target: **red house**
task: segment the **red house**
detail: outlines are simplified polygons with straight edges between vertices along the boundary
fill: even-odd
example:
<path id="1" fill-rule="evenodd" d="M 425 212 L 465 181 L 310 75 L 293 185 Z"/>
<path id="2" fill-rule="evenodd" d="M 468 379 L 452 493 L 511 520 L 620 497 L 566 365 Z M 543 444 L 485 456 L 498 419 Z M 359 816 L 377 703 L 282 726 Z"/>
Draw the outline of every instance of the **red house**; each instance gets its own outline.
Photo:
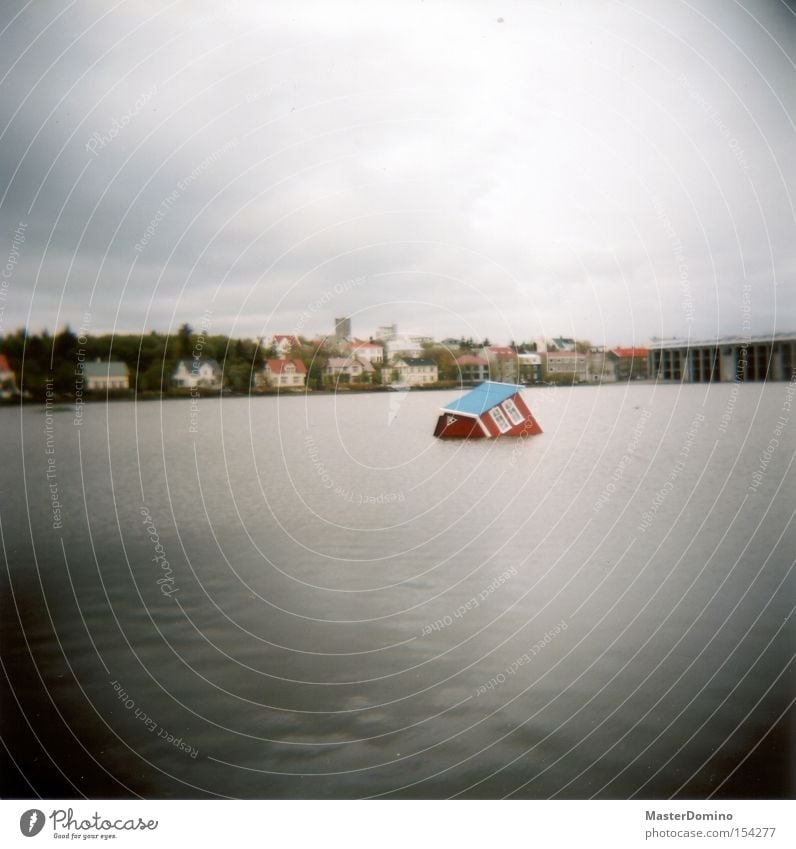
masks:
<path id="1" fill-rule="evenodd" d="M 522 437 L 541 434 L 542 430 L 520 395 L 521 386 L 490 381 L 486 381 L 451 404 L 443 408 L 433 435 L 443 439 L 494 438 L 501 436 Z"/>
<path id="2" fill-rule="evenodd" d="M 12 370 L 5 355 L 0 354 L 0 399 L 9 399 L 20 394 L 16 384 L 15 374 Z"/>
<path id="3" fill-rule="evenodd" d="M 307 374 L 307 370 L 302 361 L 296 358 L 291 360 L 279 359 L 267 359 L 263 374 L 265 382 L 269 387 L 290 388 L 304 388 Z"/>

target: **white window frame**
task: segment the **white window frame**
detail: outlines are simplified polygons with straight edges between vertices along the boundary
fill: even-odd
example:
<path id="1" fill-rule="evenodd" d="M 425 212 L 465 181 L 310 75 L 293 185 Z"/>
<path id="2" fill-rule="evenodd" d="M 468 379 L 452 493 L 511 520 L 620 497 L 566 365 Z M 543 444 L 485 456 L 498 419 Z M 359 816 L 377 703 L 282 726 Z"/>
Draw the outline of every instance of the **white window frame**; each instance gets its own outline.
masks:
<path id="1" fill-rule="evenodd" d="M 499 406 L 496 406 L 489 410 L 489 413 L 499 430 L 501 434 L 506 433 L 511 427 L 508 420 Z"/>
<path id="2" fill-rule="evenodd" d="M 508 416 L 513 425 L 520 425 L 524 421 L 524 417 L 517 407 L 512 398 L 508 398 L 502 404 L 503 410 Z"/>

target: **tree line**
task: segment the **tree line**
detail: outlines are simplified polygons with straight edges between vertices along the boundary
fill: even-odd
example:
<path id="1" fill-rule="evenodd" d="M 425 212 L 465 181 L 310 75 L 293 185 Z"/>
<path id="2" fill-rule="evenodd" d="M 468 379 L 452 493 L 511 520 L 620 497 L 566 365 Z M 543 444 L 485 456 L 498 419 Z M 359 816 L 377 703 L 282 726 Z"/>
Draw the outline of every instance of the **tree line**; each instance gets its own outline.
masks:
<path id="1" fill-rule="evenodd" d="M 0 338 L 0 354 L 4 354 L 16 376 L 19 390 L 35 398 L 42 398 L 48 385 L 60 396 L 74 396 L 77 371 L 81 363 L 123 361 L 129 369 L 131 389 L 141 393 L 164 393 L 172 391 L 172 375 L 179 359 L 193 360 L 194 356 L 217 361 L 222 370 L 225 389 L 246 394 L 252 388 L 254 375 L 262 370 L 267 359 L 275 354 L 252 339 L 237 339 L 221 334 L 207 335 L 197 332 L 187 323 L 180 326 L 176 334 L 167 334 L 153 330 L 147 334 L 127 334 L 79 335 L 68 326 L 51 336 L 46 329 L 38 334 L 19 329 Z M 422 344 L 423 356 L 437 363 L 440 381 L 453 381 L 461 377 L 455 358 L 464 353 L 474 353 L 491 343 L 486 338 L 479 342 L 469 338 Z M 307 386 L 318 390 L 329 384 L 324 374 L 329 356 L 338 355 L 331 340 L 320 339 L 310 340 L 300 339 L 300 343 L 287 357 L 301 359 L 307 370 Z M 385 365 L 386 376 L 379 368 L 369 382 L 386 383 L 392 379 L 392 369 Z M 516 343 L 512 340 L 509 347 L 517 353 L 536 351 L 536 343 Z M 589 342 L 578 342 L 578 350 L 588 350 Z"/>
<path id="2" fill-rule="evenodd" d="M 262 368 L 267 354 L 255 340 L 236 339 L 223 335 L 198 335 L 185 323 L 176 334 L 166 334 L 155 331 L 145 335 L 131 334 L 77 335 L 69 326 L 51 336 L 46 329 L 40 333 L 31 333 L 21 328 L 0 338 L 0 353 L 4 354 L 16 376 L 19 389 L 35 397 L 43 396 L 48 381 L 58 395 L 73 395 L 75 390 L 76 373 L 81 363 L 119 361 L 126 363 L 130 373 L 130 387 L 140 392 L 165 392 L 171 388 L 171 376 L 179 359 L 192 360 L 195 351 L 201 351 L 202 359 L 215 359 L 223 370 L 224 384 L 234 391 L 248 391 L 253 373 Z"/>

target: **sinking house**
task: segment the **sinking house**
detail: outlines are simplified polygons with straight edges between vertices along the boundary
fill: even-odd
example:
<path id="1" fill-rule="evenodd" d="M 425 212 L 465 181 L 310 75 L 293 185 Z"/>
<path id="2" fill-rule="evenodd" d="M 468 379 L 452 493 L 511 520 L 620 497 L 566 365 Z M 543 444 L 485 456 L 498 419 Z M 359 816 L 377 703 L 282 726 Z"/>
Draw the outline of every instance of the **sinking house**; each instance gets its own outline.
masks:
<path id="1" fill-rule="evenodd" d="M 523 400 L 520 385 L 486 381 L 452 403 L 443 407 L 434 432 L 435 437 L 452 439 L 510 437 L 526 437 L 543 432 Z"/>

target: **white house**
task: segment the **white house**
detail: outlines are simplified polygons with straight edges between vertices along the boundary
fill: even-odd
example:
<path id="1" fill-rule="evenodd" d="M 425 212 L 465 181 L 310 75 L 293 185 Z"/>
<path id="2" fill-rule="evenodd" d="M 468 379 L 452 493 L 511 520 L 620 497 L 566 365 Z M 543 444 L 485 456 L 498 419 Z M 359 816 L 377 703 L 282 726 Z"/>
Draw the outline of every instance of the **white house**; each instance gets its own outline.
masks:
<path id="1" fill-rule="evenodd" d="M 407 386 L 414 386 L 438 382 L 438 369 L 436 364 L 433 360 L 413 357 L 404 357 L 394 362 L 393 367 L 397 377 L 397 383 Z"/>
<path id="2" fill-rule="evenodd" d="M 588 372 L 590 381 L 597 383 L 607 383 L 616 381 L 616 367 L 614 359 L 602 348 L 594 347 L 590 349 L 588 363 Z"/>
<path id="3" fill-rule="evenodd" d="M 300 359 L 287 360 L 283 359 L 270 359 L 266 361 L 263 374 L 266 384 L 271 387 L 284 388 L 304 388 L 307 374 L 306 367 Z"/>
<path id="4" fill-rule="evenodd" d="M 171 379 L 172 385 L 176 387 L 193 388 L 200 387 L 214 389 L 219 389 L 222 385 L 222 370 L 215 359 L 196 358 L 179 360 L 172 374 Z"/>
<path id="5" fill-rule="evenodd" d="M 520 380 L 535 382 L 541 380 L 542 360 L 540 354 L 533 352 L 517 353 L 517 358 L 520 376 Z"/>
<path id="6" fill-rule="evenodd" d="M 366 362 L 372 365 L 381 365 L 384 360 L 384 349 L 382 345 L 366 341 L 354 340 L 347 346 L 348 353 L 362 362 Z"/>
<path id="7" fill-rule="evenodd" d="M 129 372 L 126 364 L 118 361 L 105 362 L 98 360 L 94 362 L 84 363 L 83 372 L 87 391 L 100 391 L 123 390 L 129 389 Z"/>
<path id="8" fill-rule="evenodd" d="M 328 360 L 326 368 L 324 370 L 324 377 L 330 380 L 344 382 L 354 380 L 362 381 L 362 379 L 369 380 L 375 371 L 375 368 L 369 362 L 360 360 L 354 357 L 333 357 Z"/>

